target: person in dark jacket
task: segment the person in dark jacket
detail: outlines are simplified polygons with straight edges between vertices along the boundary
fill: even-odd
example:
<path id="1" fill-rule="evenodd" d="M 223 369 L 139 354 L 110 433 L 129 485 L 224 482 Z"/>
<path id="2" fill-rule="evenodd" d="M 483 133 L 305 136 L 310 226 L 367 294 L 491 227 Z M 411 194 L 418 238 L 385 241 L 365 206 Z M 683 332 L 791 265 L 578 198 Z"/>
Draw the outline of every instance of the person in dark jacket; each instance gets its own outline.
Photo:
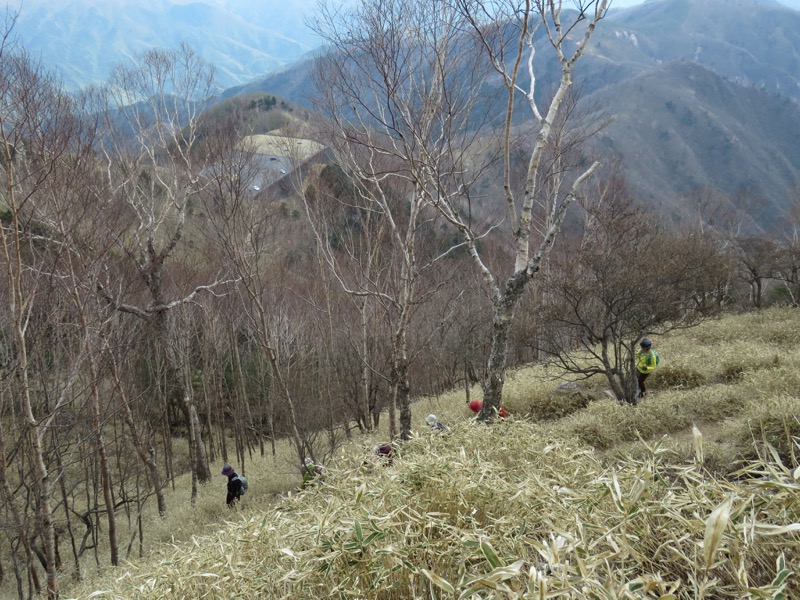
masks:
<path id="1" fill-rule="evenodd" d="M 232 507 L 240 500 L 242 489 L 242 483 L 234 469 L 231 465 L 225 465 L 222 470 L 222 475 L 227 476 L 228 477 L 226 502 L 228 507 Z"/>

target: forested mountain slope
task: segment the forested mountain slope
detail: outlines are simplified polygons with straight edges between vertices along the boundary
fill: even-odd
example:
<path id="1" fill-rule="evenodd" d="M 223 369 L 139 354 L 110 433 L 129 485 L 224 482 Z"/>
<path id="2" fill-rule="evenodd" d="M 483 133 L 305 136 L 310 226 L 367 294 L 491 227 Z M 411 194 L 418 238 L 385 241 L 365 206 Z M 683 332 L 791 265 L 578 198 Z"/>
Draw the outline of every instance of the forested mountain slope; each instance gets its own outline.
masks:
<path id="1" fill-rule="evenodd" d="M 614 121 L 593 141 L 599 152 L 612 151 L 620 155 L 633 188 L 643 201 L 676 220 L 700 197 L 710 189 L 728 200 L 732 210 L 753 219 L 744 228 L 752 232 L 760 227 L 775 231 L 781 230 L 792 199 L 791 185 L 800 180 L 800 130 L 800 103 L 789 98 L 754 87 L 742 87 L 695 62 L 669 63 L 591 94 L 587 99 L 613 115 Z"/>

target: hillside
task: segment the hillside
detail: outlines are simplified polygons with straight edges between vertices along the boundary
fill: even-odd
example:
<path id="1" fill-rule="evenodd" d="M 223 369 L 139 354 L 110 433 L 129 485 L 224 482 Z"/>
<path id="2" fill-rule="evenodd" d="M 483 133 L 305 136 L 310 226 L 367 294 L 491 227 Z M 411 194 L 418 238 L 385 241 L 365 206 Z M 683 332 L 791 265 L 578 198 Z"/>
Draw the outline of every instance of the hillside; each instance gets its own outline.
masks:
<path id="1" fill-rule="evenodd" d="M 711 190 L 728 198 L 734 210 L 746 213 L 749 230 L 779 230 L 793 185 L 799 180 L 800 99 L 800 13 L 775 2 L 706 0 L 652 0 L 631 8 L 613 11 L 600 25 L 576 71 L 576 82 L 587 106 L 598 107 L 616 119 L 595 143 L 602 157 L 609 159 L 609 150 L 623 157 L 626 172 L 641 200 L 671 216 L 685 215 L 692 198 Z M 265 77 L 225 91 L 223 97 L 252 92 L 273 92 L 301 105 L 310 106 L 315 93 L 311 86 L 312 60 L 306 59 Z M 557 65 L 539 65 L 538 88 L 544 93 Z"/>
<path id="2" fill-rule="evenodd" d="M 800 12 L 785 7 L 775 2 L 760 2 L 753 0 L 655 0 L 613 15 L 605 24 L 606 28 L 595 45 L 599 46 L 612 36 L 627 43 L 629 56 L 628 61 L 641 64 L 680 61 L 693 61 L 745 86 L 753 86 L 800 99 Z M 617 62 L 624 62 L 624 58 L 617 58 Z"/>
<path id="3" fill-rule="evenodd" d="M 764 312 L 730 316 L 655 340 L 665 363 L 652 379 L 658 391 L 637 407 L 621 406 L 605 398 L 585 404 L 586 394 L 564 398 L 551 392 L 558 382 L 540 366 L 521 370 L 509 377 L 507 402 L 514 416 L 487 427 L 467 419 L 462 391 L 417 401 L 414 412 L 419 435 L 402 447 L 391 468 L 373 461 L 359 441 L 342 447 L 321 485 L 283 499 L 272 510 L 259 502 L 225 517 L 221 507 L 206 510 L 207 518 L 230 521 L 217 531 L 177 546 L 163 547 L 150 560 L 119 569 L 66 594 L 76 598 L 228 598 L 235 592 L 239 598 L 394 598 L 429 597 L 536 598 L 548 593 L 567 598 L 692 598 L 793 597 L 800 592 L 797 576 L 791 572 L 800 552 L 800 487 L 797 455 L 800 432 L 800 343 L 794 334 L 800 326 L 797 309 L 773 309 Z M 451 427 L 441 436 L 425 432 L 423 418 L 432 409 Z M 585 391 L 602 391 L 602 382 L 591 382 Z M 563 418 L 543 420 L 559 406 Z M 203 489 L 204 496 L 219 496 L 219 490 Z"/>
<path id="4" fill-rule="evenodd" d="M 735 209 L 747 214 L 760 226 L 770 230 L 779 230 L 791 199 L 787 189 L 791 182 L 800 181 L 800 137 L 796 128 L 800 120 L 800 104 L 779 95 L 754 87 L 743 87 L 698 64 L 690 62 L 672 62 L 587 96 L 587 101 L 596 103 L 614 117 L 614 121 L 595 141 L 596 147 L 613 150 L 622 156 L 625 170 L 640 198 L 655 207 L 667 206 L 662 210 L 675 219 L 684 208 L 681 201 L 697 196 L 703 189 L 713 189 L 728 198 Z"/>

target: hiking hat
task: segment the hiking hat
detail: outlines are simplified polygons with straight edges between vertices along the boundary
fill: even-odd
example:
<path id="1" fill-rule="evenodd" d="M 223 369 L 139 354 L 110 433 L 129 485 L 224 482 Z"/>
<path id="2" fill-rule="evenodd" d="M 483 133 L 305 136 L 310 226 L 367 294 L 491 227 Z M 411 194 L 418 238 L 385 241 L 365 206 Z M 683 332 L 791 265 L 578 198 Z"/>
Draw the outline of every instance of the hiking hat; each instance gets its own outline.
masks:
<path id="1" fill-rule="evenodd" d="M 432 414 L 429 414 L 425 419 L 428 424 L 432 426 L 436 424 L 438 420 L 436 416 Z"/>
<path id="2" fill-rule="evenodd" d="M 229 465 L 225 465 L 222 470 L 221 473 L 223 475 L 228 476 L 234 473 L 234 471 L 233 467 Z"/>
<path id="3" fill-rule="evenodd" d="M 311 457 L 306 457 L 304 461 L 304 465 L 307 467 L 309 467 L 313 465 L 314 463 Z"/>
<path id="4" fill-rule="evenodd" d="M 652 345 L 651 339 L 645 338 L 640 342 L 640 346 L 644 348 L 650 348 Z"/>

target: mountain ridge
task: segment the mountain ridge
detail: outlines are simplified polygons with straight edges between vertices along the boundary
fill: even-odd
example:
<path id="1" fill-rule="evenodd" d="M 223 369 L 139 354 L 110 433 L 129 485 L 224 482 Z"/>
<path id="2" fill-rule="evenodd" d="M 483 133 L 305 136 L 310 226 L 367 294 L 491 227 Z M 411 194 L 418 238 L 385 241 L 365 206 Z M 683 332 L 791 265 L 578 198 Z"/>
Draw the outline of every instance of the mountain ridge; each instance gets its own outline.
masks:
<path id="1" fill-rule="evenodd" d="M 627 175 L 643 200 L 670 213 L 680 213 L 688 198 L 707 190 L 760 204 L 765 208 L 751 207 L 753 229 L 780 227 L 780 216 L 800 175 L 800 12 L 771 0 L 649 0 L 636 6 L 610 11 L 577 67 L 576 81 L 587 101 L 599 102 L 617 119 L 595 144 L 595 148 L 610 148 L 625 158 Z M 315 92 L 309 82 L 315 54 L 323 51 L 299 34 L 311 35 L 301 24 L 306 4 L 298 0 L 287 0 L 280 11 L 268 11 L 240 0 L 141 0 L 136 9 L 154 23 L 164 17 L 175 25 L 174 36 L 153 40 L 154 33 L 124 16 L 131 0 L 68 0 L 27 0 L 18 22 L 21 34 L 60 39 L 87 27 L 86 47 L 107 49 L 102 58 L 66 45 L 57 55 L 70 66 L 67 81 L 79 81 L 82 61 L 91 61 L 91 72 L 107 75 L 111 58 L 130 56 L 159 42 L 162 47 L 177 43 L 178 30 L 185 32 L 184 41 L 203 50 L 203 55 L 217 66 L 221 81 L 220 99 L 248 93 L 267 93 L 308 108 Z M 545 65 L 538 89 L 544 90 L 557 65 Z M 272 29 L 292 33 L 279 38 L 265 34 Z M 206 33 L 210 25 L 217 25 L 213 38 Z M 31 14 L 36 14 L 37 26 L 30 27 Z M 123 32 L 128 36 L 128 44 L 119 43 Z M 83 9 L 79 17 L 72 12 L 77 5 Z"/>
<path id="2" fill-rule="evenodd" d="M 788 208 L 790 200 L 787 187 L 793 181 L 800 181 L 800 165 L 796 158 L 800 149 L 795 135 L 800 117 L 800 104 L 784 97 L 752 86 L 745 87 L 731 81 L 696 63 L 677 61 L 643 73 L 613 88 L 599 91 L 591 100 L 601 104 L 615 98 L 622 113 L 595 142 L 595 146 L 611 147 L 623 157 L 623 165 L 634 189 L 642 199 L 656 206 L 668 205 L 672 211 L 679 210 L 688 198 L 710 188 L 727 197 L 752 202 L 758 210 L 752 217 L 758 226 L 772 230 L 780 227 L 780 217 Z"/>
<path id="3" fill-rule="evenodd" d="M 68 0 L 61 2 L 50 0 L 25 0 L 20 6 L 14 33 L 27 49 L 39 57 L 46 66 L 58 70 L 68 88 L 76 89 L 104 81 L 115 63 L 152 48 L 176 47 L 182 41 L 194 46 L 203 57 L 216 65 L 221 89 L 237 85 L 295 61 L 319 45 L 319 39 L 303 24 L 308 4 L 300 0 L 285 0 L 277 9 L 265 10 L 237 0 L 144 0 L 135 3 L 131 0 Z"/>

